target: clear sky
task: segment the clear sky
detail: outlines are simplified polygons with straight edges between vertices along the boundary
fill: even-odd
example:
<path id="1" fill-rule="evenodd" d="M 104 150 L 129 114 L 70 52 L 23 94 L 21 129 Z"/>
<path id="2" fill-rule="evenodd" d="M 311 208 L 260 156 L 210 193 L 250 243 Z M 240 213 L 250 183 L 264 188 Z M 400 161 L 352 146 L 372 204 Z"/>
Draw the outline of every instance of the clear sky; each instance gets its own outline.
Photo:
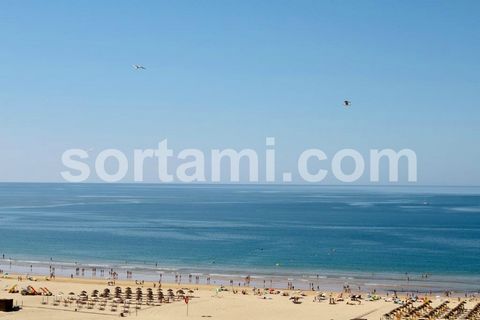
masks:
<path id="1" fill-rule="evenodd" d="M 60 156 L 67 148 L 84 148 L 94 153 L 106 148 L 118 148 L 128 154 L 134 148 L 153 147 L 166 137 L 173 148 L 264 148 L 265 136 L 275 136 L 279 169 L 295 167 L 298 154 L 306 148 L 321 148 L 330 156 L 341 148 L 354 148 L 366 154 L 373 148 L 414 149 L 418 157 L 419 184 L 480 185 L 480 107 L 479 103 L 480 1 L 134 1 L 4 1 L 0 3 L 0 181 L 62 181 Z M 341 107 L 344 99 L 351 99 L 353 106 L 347 110 Z M 131 64 L 144 64 L 148 70 L 135 71 Z"/>

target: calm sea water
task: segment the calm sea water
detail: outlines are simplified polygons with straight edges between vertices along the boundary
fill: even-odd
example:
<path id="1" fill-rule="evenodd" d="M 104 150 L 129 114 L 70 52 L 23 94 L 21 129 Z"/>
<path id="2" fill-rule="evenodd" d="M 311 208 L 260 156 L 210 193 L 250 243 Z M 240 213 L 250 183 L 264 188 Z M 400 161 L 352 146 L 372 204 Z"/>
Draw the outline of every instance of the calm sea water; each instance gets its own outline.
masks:
<path id="1" fill-rule="evenodd" d="M 478 276 L 480 272 L 480 188 L 396 187 L 250 186 L 87 184 L 0 184 L 0 254 L 16 259 L 71 261 L 141 264 L 188 268 L 192 270 L 229 270 L 272 273 L 309 272 L 316 274 L 324 272 L 405 273 L 427 273 L 447 275 Z"/>

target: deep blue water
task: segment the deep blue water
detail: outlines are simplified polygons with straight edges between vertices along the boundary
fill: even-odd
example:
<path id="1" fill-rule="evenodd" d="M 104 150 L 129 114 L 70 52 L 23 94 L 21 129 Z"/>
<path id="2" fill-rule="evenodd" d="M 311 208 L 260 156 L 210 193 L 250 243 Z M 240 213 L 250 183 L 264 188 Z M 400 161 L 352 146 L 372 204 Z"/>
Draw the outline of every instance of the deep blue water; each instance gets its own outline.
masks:
<path id="1" fill-rule="evenodd" d="M 418 273 L 469 275 L 480 275 L 480 188 L 398 187 L 250 186 L 87 184 L 5 184 L 0 184 L 0 252 L 15 259 L 28 259 L 94 262 L 116 262 L 143 263 L 206 269 L 285 271 L 290 270 L 320 272 L 324 271 Z"/>

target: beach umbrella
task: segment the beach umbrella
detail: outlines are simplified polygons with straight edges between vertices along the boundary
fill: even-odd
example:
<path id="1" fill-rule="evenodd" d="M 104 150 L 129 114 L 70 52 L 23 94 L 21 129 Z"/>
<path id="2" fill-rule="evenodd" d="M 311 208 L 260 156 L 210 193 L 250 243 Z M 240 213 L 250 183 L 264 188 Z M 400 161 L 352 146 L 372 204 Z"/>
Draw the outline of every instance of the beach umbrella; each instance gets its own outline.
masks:
<path id="1" fill-rule="evenodd" d="M 177 298 L 180 299 L 184 299 L 185 297 L 185 292 L 182 290 L 177 290 L 176 295 Z"/>
<path id="2" fill-rule="evenodd" d="M 69 292 L 68 295 L 67 299 L 73 301 L 75 298 L 75 293 L 73 292 Z"/>
<path id="3" fill-rule="evenodd" d="M 158 301 L 163 302 L 164 298 L 164 295 L 162 290 L 160 289 L 157 294 L 158 294 Z"/>
<path id="4" fill-rule="evenodd" d="M 147 291 L 147 299 L 150 301 L 152 301 L 154 297 L 153 296 L 153 292 L 151 288 L 148 288 Z"/>
<path id="5" fill-rule="evenodd" d="M 142 300 L 143 294 L 143 293 L 141 288 L 137 288 L 136 291 L 136 300 Z"/>
<path id="6" fill-rule="evenodd" d="M 88 295 L 87 295 L 86 291 L 82 291 L 79 296 L 80 299 L 82 300 L 86 300 L 88 299 Z"/>
<path id="7" fill-rule="evenodd" d="M 104 288 L 103 294 L 101 296 L 105 298 L 108 298 L 110 294 L 110 289 L 106 288 L 105 290 Z"/>
<path id="8" fill-rule="evenodd" d="M 122 293 L 121 289 L 120 287 L 116 287 L 115 290 L 115 298 L 120 298 Z"/>
<path id="9" fill-rule="evenodd" d="M 131 299 L 132 293 L 132 291 L 130 287 L 127 287 L 125 291 L 126 300 L 127 299 Z"/>

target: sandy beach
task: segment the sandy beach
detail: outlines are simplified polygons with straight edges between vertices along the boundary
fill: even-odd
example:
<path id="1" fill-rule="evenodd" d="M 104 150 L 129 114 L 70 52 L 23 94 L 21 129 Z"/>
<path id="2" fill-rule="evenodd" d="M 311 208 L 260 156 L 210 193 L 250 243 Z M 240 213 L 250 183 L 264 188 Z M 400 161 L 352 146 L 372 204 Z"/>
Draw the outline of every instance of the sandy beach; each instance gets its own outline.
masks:
<path id="1" fill-rule="evenodd" d="M 15 304 L 22 308 L 17 312 L 0 312 L 0 319 L 103 319 L 123 316 L 144 319 L 199 319 L 204 318 L 227 319 L 380 319 L 385 314 L 400 306 L 384 295 L 375 301 L 368 301 L 366 293 L 362 293 L 360 302 L 351 300 L 346 293 L 341 298 L 341 293 L 325 293 L 325 300 L 317 300 L 318 293 L 278 290 L 266 291 L 262 288 L 257 295 L 251 287 L 234 288 L 235 292 L 230 288 L 223 288 L 227 291 L 220 291 L 218 286 L 208 285 L 188 285 L 162 284 L 162 290 L 167 297 L 169 288 L 178 296 L 177 290 L 183 289 L 189 299 L 187 316 L 187 305 L 183 298 L 173 298 L 170 303 L 157 303 L 158 284 L 122 280 L 109 285 L 104 280 L 59 278 L 48 280 L 44 277 L 31 278 L 27 281 L 23 275 L 21 282 L 18 275 L 8 275 L 0 279 L 0 299 L 13 299 Z M 464 314 L 476 305 L 477 298 L 464 299 L 459 297 L 432 296 L 427 298 L 432 301 L 430 310 L 448 300 L 450 309 L 454 307 L 461 301 L 466 301 Z M 16 285 L 17 290 L 31 286 L 36 292 L 46 287 L 53 295 L 24 295 L 7 292 Z M 110 298 L 92 298 L 92 292 L 98 289 L 99 295 L 107 288 L 111 291 Z M 129 308 L 125 309 L 125 293 L 127 287 L 131 287 L 133 293 Z M 138 287 L 143 293 L 142 304 L 137 307 L 135 300 Z M 81 300 L 81 291 L 86 291 L 86 301 L 96 301 L 93 303 L 78 304 L 75 300 Z M 115 287 L 120 287 L 123 303 L 114 299 Z M 147 303 L 147 294 L 149 288 L 154 294 L 154 303 Z M 300 303 L 293 303 L 292 296 L 297 296 Z M 330 295 L 336 300 L 334 305 L 329 303 Z M 414 306 L 421 306 L 424 300 L 419 300 Z M 101 308 L 102 301 L 106 301 L 105 308 Z M 406 300 L 407 296 L 399 296 L 401 300 Z M 112 305 L 116 306 L 112 312 Z M 245 290 L 245 295 L 240 291 Z"/>

